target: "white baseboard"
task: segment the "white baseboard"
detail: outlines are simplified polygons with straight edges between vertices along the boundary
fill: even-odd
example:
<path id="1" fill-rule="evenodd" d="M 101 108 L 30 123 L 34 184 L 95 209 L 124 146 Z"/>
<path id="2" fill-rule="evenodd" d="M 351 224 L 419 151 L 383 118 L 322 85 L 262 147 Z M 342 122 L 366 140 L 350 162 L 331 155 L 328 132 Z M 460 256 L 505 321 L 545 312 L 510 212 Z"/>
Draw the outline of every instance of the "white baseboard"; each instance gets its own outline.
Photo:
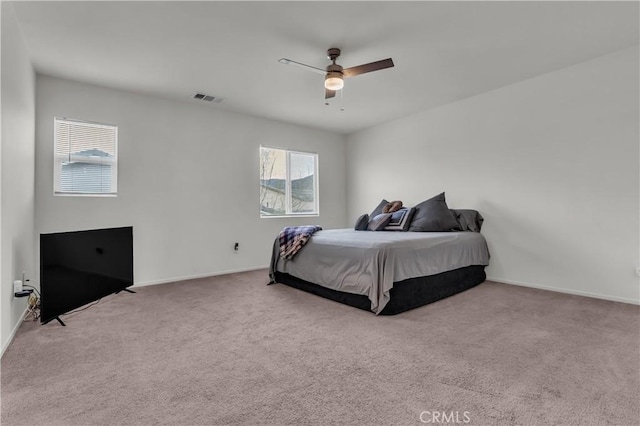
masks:
<path id="1" fill-rule="evenodd" d="M 177 277 L 158 280 L 146 281 L 136 283 L 131 287 L 140 287 L 152 285 L 164 284 L 173 282 L 204 278 L 215 276 L 231 274 L 236 273 L 246 272 L 270 268 L 267 264 L 266 266 L 257 266 L 245 268 L 207 273 L 188 276 Z"/>
<path id="2" fill-rule="evenodd" d="M 23 322 L 28 312 L 28 306 L 27 306 L 17 322 L 9 336 L 9 337 L 6 342 L 2 347 L 2 349 L 0 355 L 0 360 L 13 340 L 20 326 Z"/>
<path id="3" fill-rule="evenodd" d="M 544 290 L 557 292 L 600 299 L 631 304 L 640 305 L 640 300 L 628 298 L 623 298 L 599 294 L 556 287 L 547 286 L 516 281 L 493 277 L 487 277 L 487 280 L 499 283 L 522 286 Z"/>

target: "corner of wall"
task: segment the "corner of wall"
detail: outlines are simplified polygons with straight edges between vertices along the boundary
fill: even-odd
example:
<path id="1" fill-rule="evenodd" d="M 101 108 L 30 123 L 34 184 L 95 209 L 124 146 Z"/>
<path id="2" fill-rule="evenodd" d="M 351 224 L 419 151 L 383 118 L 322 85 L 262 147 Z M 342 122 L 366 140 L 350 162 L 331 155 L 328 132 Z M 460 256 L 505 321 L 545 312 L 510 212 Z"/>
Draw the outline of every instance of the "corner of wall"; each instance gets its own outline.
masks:
<path id="1" fill-rule="evenodd" d="M 3 354 L 20 325 L 26 309 L 26 299 L 17 299 L 13 297 L 13 280 L 21 278 L 23 271 L 30 275 L 34 274 L 35 256 L 34 206 L 35 194 L 35 73 L 11 2 L 1 2 L 0 16 L 1 22 L 1 120 L 0 165 L 0 233 L 1 237 L 0 256 L 0 277 L 1 345 Z"/>

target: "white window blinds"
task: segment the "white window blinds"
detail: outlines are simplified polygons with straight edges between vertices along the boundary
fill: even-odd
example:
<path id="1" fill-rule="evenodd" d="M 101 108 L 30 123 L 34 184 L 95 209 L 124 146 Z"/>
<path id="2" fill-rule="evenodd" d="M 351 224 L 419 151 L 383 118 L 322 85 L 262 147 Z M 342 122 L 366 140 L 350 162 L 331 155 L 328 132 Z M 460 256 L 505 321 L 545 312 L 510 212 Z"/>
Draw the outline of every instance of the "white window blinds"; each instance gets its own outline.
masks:
<path id="1" fill-rule="evenodd" d="M 61 194 L 117 195 L 117 126 L 79 121 L 63 118 L 54 118 L 54 194 Z"/>

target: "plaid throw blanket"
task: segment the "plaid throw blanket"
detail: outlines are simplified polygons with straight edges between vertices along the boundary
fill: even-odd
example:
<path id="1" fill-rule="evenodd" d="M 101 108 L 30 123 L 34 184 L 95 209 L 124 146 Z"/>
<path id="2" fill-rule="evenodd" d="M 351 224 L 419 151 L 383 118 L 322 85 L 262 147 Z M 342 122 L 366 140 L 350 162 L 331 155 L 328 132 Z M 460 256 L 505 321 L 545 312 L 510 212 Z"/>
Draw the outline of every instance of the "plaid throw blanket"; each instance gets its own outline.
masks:
<path id="1" fill-rule="evenodd" d="M 281 231 L 279 235 L 280 253 L 281 257 L 287 260 L 291 260 L 302 248 L 316 231 L 322 230 L 321 226 L 313 225 L 308 226 L 286 227 Z"/>

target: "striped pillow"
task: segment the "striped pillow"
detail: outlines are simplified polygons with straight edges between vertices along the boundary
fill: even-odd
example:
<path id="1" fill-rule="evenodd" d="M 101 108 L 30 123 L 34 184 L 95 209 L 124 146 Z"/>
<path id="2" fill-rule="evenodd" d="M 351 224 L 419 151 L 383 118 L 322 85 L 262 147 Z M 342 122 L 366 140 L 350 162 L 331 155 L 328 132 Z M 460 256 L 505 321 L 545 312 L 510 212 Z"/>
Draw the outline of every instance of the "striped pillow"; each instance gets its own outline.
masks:
<path id="1" fill-rule="evenodd" d="M 415 208 L 409 208 L 405 207 L 393 213 L 389 223 L 385 226 L 384 230 L 393 231 L 407 231 L 410 225 L 411 220 L 415 212 Z"/>

